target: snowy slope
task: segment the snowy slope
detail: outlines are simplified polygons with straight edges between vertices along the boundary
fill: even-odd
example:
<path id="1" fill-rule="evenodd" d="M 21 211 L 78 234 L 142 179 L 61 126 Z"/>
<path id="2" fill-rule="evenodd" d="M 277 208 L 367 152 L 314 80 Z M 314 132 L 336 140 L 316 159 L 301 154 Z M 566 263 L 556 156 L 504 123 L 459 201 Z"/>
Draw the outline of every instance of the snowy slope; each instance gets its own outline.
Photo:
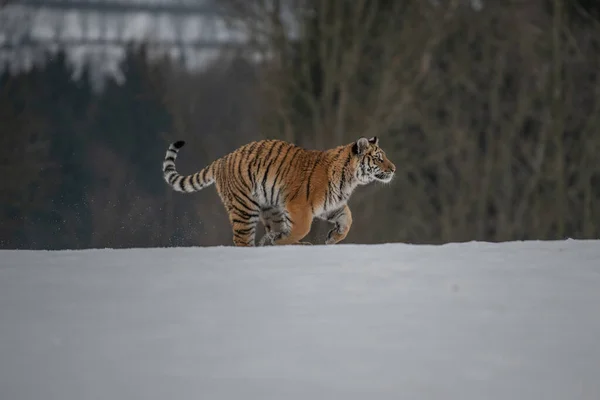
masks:
<path id="1" fill-rule="evenodd" d="M 422 246 L 394 244 L 371 246 L 345 245 L 239 249 L 230 247 L 67 251 L 0 251 L 0 399 L 4 400 L 265 399 L 528 399 L 600 399 L 600 241 L 567 241 L 560 242 L 474 243 Z"/>

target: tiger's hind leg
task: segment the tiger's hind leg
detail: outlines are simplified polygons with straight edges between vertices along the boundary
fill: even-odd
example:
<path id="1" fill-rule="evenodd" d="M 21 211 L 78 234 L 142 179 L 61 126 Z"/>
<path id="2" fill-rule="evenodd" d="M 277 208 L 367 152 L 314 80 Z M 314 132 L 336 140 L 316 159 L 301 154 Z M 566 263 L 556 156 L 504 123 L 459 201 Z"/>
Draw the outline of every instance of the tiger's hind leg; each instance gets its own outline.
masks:
<path id="1" fill-rule="evenodd" d="M 251 247 L 255 246 L 256 227 L 259 220 L 259 208 L 258 204 L 251 193 L 243 189 L 247 182 L 242 182 L 227 176 L 221 165 L 221 169 L 217 169 L 217 173 L 215 177 L 216 190 L 227 213 L 231 225 L 233 236 L 233 242 L 235 246 L 246 247 Z"/>
<path id="2" fill-rule="evenodd" d="M 229 212 L 229 218 L 231 223 L 233 234 L 233 241 L 235 246 L 247 247 L 251 247 L 255 246 L 256 227 L 258 220 L 258 214 L 246 214 L 243 218 L 239 213 L 233 212 Z"/>
<path id="3" fill-rule="evenodd" d="M 256 227 L 259 220 L 259 215 L 258 208 L 253 207 L 244 203 L 230 204 L 226 207 L 233 232 L 233 241 L 235 246 L 247 247 L 251 247 L 255 246 Z"/>

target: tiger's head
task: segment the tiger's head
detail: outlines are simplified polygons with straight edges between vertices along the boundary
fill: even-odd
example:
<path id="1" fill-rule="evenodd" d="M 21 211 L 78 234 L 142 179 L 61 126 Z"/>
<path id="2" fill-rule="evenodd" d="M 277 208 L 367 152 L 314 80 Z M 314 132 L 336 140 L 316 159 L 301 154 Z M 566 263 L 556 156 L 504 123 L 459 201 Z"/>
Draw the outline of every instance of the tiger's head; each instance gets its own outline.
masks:
<path id="1" fill-rule="evenodd" d="M 394 175 L 396 167 L 386 156 L 385 152 L 378 146 L 379 142 L 378 137 L 373 137 L 369 139 L 361 136 L 353 145 L 352 151 L 356 155 L 357 159 L 356 177 L 360 184 L 367 184 L 376 181 L 387 183 L 391 181 Z"/>

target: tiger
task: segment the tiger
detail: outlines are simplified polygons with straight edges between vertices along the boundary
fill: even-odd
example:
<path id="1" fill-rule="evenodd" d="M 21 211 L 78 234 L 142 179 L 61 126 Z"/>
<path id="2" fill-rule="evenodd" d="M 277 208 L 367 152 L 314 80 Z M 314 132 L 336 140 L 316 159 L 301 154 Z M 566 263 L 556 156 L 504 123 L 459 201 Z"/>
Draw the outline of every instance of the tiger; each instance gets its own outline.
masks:
<path id="1" fill-rule="evenodd" d="M 333 223 L 333 227 L 328 233 L 325 241 L 327 245 L 338 243 L 346 238 L 352 224 L 352 214 L 347 203 L 356 187 L 377 181 L 390 184 L 394 176 L 396 168 L 379 146 L 378 136 L 367 138 L 362 136 L 355 141 L 325 150 L 310 150 L 282 140 L 268 139 L 251 142 L 216 160 L 198 172 L 185 176 L 177 172 L 175 163 L 180 149 L 186 144 L 182 140 L 169 144 L 162 166 L 164 180 L 173 190 L 183 193 L 194 193 L 214 184 L 227 213 L 233 233 L 234 246 L 255 246 L 256 228 L 259 221 L 265 226 L 265 235 L 258 241 L 258 246 L 277 245 L 303 245 L 312 243 L 300 241 L 310 232 L 312 223 L 315 218 Z"/>

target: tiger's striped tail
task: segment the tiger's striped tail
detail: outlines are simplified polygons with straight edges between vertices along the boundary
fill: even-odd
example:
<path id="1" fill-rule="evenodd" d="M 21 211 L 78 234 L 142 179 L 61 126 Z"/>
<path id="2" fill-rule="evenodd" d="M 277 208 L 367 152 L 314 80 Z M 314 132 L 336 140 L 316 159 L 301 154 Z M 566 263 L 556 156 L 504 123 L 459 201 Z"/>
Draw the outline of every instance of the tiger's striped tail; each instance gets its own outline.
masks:
<path id="1" fill-rule="evenodd" d="M 186 193 L 192 193 L 201 190 L 214 183 L 214 163 L 191 175 L 183 176 L 176 171 L 175 163 L 179 150 L 185 145 L 185 141 L 178 141 L 169 145 L 163 164 L 163 176 L 165 181 L 176 191 Z"/>

